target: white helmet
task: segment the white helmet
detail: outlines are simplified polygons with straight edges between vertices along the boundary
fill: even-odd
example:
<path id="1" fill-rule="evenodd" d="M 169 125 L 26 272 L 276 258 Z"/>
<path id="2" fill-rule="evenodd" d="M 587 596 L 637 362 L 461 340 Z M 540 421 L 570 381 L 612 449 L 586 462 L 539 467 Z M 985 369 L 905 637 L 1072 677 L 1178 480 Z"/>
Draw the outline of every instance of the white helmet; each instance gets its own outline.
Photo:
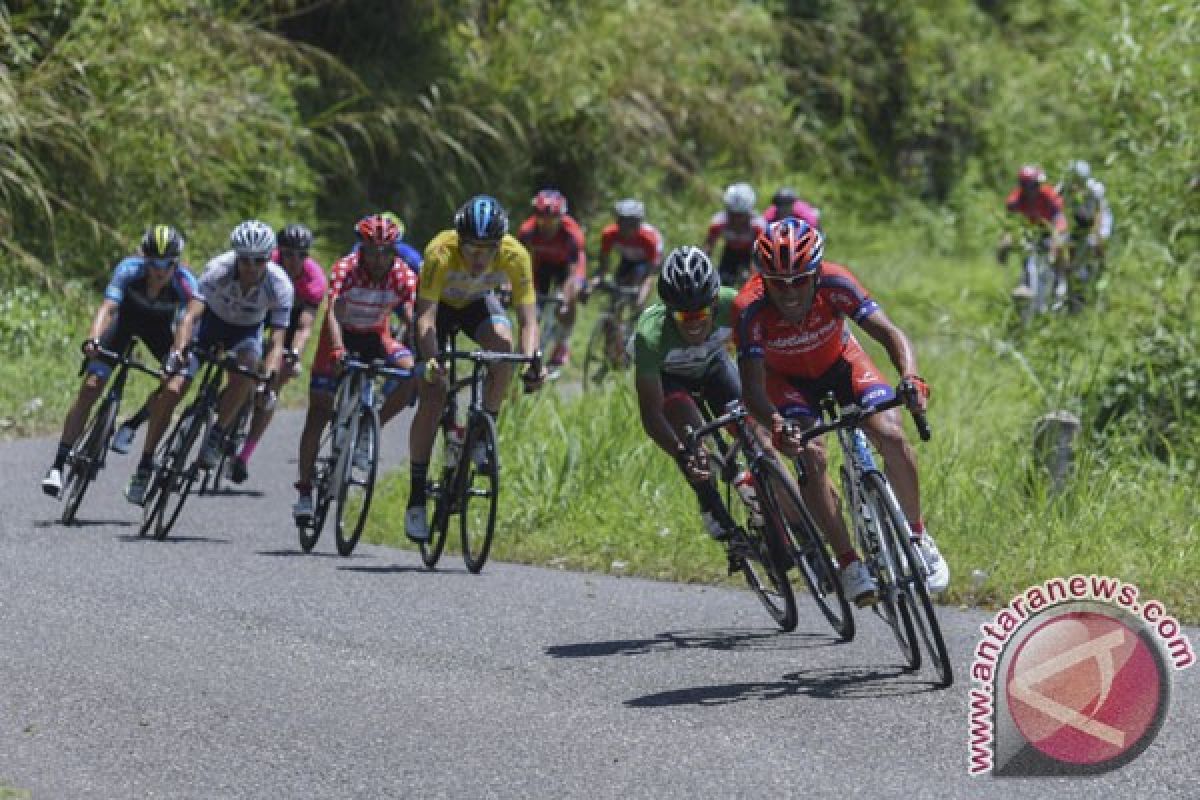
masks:
<path id="1" fill-rule="evenodd" d="M 1068 180 L 1073 182 L 1086 183 L 1091 177 L 1090 165 L 1086 161 L 1080 160 L 1074 160 L 1068 163 Z"/>
<path id="2" fill-rule="evenodd" d="M 276 245 L 276 237 L 272 228 L 262 221 L 255 219 L 240 222 L 233 230 L 230 237 L 230 244 L 238 257 L 247 258 L 269 258 Z"/>
<path id="3" fill-rule="evenodd" d="M 756 201 L 756 196 L 752 187 L 746 183 L 735 183 L 726 188 L 723 197 L 724 206 L 727 212 L 749 214 L 753 213 Z"/>

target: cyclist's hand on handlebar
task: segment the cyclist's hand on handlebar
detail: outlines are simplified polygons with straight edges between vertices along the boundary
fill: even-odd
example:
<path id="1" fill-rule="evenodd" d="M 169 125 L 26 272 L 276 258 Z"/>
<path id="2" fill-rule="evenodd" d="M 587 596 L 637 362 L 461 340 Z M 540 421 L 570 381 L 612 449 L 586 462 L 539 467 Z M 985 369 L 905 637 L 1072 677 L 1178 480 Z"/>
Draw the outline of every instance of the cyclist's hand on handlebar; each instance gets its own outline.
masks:
<path id="1" fill-rule="evenodd" d="M 539 389 L 544 385 L 547 375 L 547 371 L 539 356 L 522 374 L 521 377 L 524 384 L 525 393 L 530 393 Z"/>
<path id="2" fill-rule="evenodd" d="M 793 421 L 780 418 L 776 418 L 773 422 L 772 429 L 772 444 L 782 455 L 792 458 L 800 456 L 804 448 L 804 444 L 801 437 L 802 429 Z"/>
<path id="3" fill-rule="evenodd" d="M 928 385 L 919 375 L 911 374 L 904 376 L 897 388 L 897 393 L 903 398 L 910 409 L 917 412 L 922 412 L 926 411 L 930 390 Z"/>
<path id="4" fill-rule="evenodd" d="M 163 372 L 165 376 L 172 377 L 181 373 L 185 370 L 187 362 L 186 356 L 178 350 L 171 350 L 163 363 Z"/>
<path id="5" fill-rule="evenodd" d="M 82 343 L 81 348 L 83 355 L 90 359 L 96 357 L 99 351 L 100 343 L 96 338 L 88 338 Z"/>
<path id="6" fill-rule="evenodd" d="M 694 450 L 688 450 L 684 442 L 679 442 L 675 456 L 677 462 L 689 482 L 695 484 L 702 483 L 710 479 L 711 475 L 707 453 L 703 446 L 699 446 Z"/>

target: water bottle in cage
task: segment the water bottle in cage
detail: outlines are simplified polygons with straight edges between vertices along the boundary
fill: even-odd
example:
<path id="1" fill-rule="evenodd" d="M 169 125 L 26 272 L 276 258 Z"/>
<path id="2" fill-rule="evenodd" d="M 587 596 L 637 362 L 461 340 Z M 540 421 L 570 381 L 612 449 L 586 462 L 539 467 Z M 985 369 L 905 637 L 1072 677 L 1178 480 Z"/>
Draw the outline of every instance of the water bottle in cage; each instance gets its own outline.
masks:
<path id="1" fill-rule="evenodd" d="M 734 485 L 745 503 L 749 513 L 749 523 L 753 526 L 761 526 L 764 520 L 762 516 L 753 476 L 748 470 L 744 470 L 735 478 Z"/>
<path id="2" fill-rule="evenodd" d="M 465 429 L 454 420 L 447 429 L 445 439 L 445 465 L 450 466 L 457 464 L 462 448 L 465 437 Z"/>

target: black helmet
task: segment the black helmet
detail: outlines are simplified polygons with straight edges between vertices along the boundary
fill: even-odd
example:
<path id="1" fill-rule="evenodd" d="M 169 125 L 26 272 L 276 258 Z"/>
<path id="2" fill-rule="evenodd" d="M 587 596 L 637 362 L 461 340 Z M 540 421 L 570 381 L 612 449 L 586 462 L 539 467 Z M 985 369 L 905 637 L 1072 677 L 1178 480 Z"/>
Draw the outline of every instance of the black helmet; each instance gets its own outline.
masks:
<path id="1" fill-rule="evenodd" d="M 313 232 L 307 226 L 297 223 L 292 223 L 281 229 L 277 235 L 277 245 L 282 248 L 305 251 L 310 249 L 314 240 Z"/>
<path id="2" fill-rule="evenodd" d="M 160 224 L 147 229 L 141 241 L 141 253 L 143 257 L 159 259 L 179 259 L 185 244 L 181 234 L 172 226 Z"/>
<path id="3" fill-rule="evenodd" d="M 772 203 L 776 208 L 782 212 L 790 212 L 791 208 L 798 199 L 796 191 L 789 187 L 782 187 L 777 190 L 772 199 Z"/>
<path id="4" fill-rule="evenodd" d="M 699 248 L 692 246 L 681 246 L 671 251 L 665 259 L 657 284 L 659 296 L 668 309 L 675 311 L 694 311 L 710 306 L 715 300 L 721 287 L 719 275 L 706 254 Z"/>
<path id="5" fill-rule="evenodd" d="M 508 231 L 508 214 L 495 198 L 487 195 L 476 195 L 467 201 L 457 212 L 454 219 L 454 227 L 461 239 L 472 241 L 499 242 Z"/>

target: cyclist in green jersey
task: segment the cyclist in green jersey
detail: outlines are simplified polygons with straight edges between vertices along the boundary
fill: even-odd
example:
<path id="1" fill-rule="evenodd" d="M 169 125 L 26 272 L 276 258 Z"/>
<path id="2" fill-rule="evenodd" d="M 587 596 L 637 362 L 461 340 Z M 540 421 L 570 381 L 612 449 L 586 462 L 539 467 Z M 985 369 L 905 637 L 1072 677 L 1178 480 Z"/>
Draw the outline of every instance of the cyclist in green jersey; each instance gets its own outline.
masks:
<path id="1" fill-rule="evenodd" d="M 700 396 L 713 414 L 722 413 L 726 404 L 741 397 L 739 376 L 728 349 L 732 334 L 734 289 L 721 287 L 719 275 L 706 254 L 698 247 L 684 246 L 671 250 L 663 264 L 657 287 L 661 302 L 648 307 L 639 318 L 633 341 L 636 388 L 642 424 L 649 437 L 675 460 L 698 499 L 703 523 L 713 539 L 727 540 L 735 525 L 718 495 L 702 451 L 690 452 L 684 444 L 686 427 L 698 427 L 703 423 L 694 396 Z"/>

